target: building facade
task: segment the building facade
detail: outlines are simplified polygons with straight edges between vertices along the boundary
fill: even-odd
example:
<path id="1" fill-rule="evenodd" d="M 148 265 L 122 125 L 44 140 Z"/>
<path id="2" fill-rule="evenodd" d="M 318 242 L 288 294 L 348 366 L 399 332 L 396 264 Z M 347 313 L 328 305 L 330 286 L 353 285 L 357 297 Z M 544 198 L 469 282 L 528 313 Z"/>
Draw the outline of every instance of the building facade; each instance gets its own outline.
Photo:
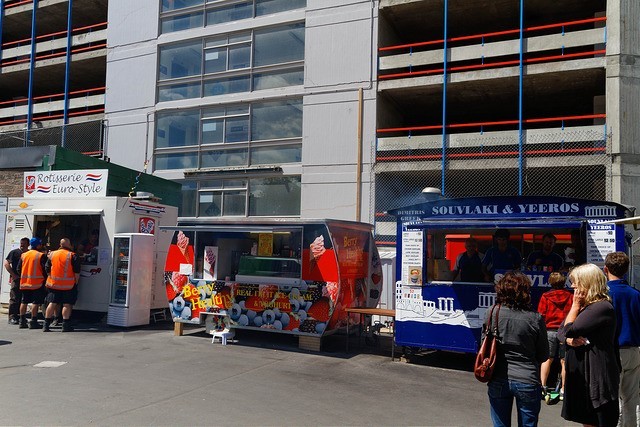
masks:
<path id="1" fill-rule="evenodd" d="M 106 116 L 109 122 L 109 157 L 113 162 L 139 167 L 148 164 L 152 173 L 184 183 L 181 216 L 208 217 L 233 216 L 263 216 L 316 218 L 369 219 L 371 194 L 370 169 L 375 139 L 375 29 L 377 6 L 372 1 L 262 0 L 234 1 L 111 1 L 109 9 Z"/>

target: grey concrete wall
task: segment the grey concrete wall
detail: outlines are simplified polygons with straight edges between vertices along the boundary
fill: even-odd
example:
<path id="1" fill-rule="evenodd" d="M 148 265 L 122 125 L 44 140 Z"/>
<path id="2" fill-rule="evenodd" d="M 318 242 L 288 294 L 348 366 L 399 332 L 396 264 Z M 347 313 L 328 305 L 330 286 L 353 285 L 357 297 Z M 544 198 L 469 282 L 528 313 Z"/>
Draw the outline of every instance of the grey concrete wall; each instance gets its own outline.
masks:
<path id="1" fill-rule="evenodd" d="M 305 80 L 303 139 L 303 162 L 301 215 L 304 219 L 321 217 L 353 220 L 357 218 L 357 174 L 359 89 L 363 88 L 362 115 L 363 119 L 362 154 L 362 174 L 360 219 L 369 222 L 372 155 L 375 147 L 376 105 L 375 61 L 377 46 L 377 3 L 373 1 L 337 1 L 309 0 L 306 15 Z"/>
<path id="2" fill-rule="evenodd" d="M 636 0 L 608 0 L 607 5 L 607 75 L 606 94 L 607 122 L 611 138 L 611 144 L 613 160 L 612 180 L 613 200 L 640 207 L 640 123 L 637 119 L 640 115 L 640 3 Z"/>
<path id="3" fill-rule="evenodd" d="M 155 103 L 157 50 L 156 45 L 158 26 L 159 1 L 153 0 L 138 0 L 134 2 L 126 0 L 111 0 L 109 4 L 109 13 L 107 67 L 105 105 L 105 115 L 108 122 L 108 137 L 107 156 L 115 163 L 138 170 L 143 169 L 145 157 L 149 157 L 152 149 L 152 138 L 145 139 L 147 132 L 147 122 L 154 119 L 146 114 L 153 111 Z M 149 135 L 153 134 L 153 127 L 149 126 Z"/>

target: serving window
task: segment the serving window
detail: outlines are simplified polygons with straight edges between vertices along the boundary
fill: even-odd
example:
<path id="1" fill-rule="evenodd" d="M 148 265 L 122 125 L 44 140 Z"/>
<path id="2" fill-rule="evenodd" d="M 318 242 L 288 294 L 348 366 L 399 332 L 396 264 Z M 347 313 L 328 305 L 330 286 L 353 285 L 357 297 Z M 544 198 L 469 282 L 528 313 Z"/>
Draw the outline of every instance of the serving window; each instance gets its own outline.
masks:
<path id="1" fill-rule="evenodd" d="M 495 235 L 498 230 L 508 230 L 509 236 L 506 244 L 509 248 L 510 259 L 513 263 L 513 269 L 550 272 L 555 270 L 566 271 L 571 267 L 585 261 L 584 229 L 578 228 L 552 227 L 548 228 L 528 227 L 471 228 L 448 228 L 425 228 L 424 233 L 424 267 L 422 272 L 425 282 L 440 281 L 471 282 L 492 282 L 491 276 L 471 274 L 477 268 L 478 258 L 490 271 L 492 266 L 485 261 L 486 254 L 493 247 L 498 247 L 499 243 Z M 549 255 L 549 243 L 545 243 L 545 235 L 549 241 L 549 234 L 556 238 L 550 253 L 556 255 Z M 545 265 L 547 257 L 553 257 L 554 267 Z M 468 270 L 466 279 L 462 277 L 465 264 Z M 545 255 L 544 262 L 541 262 L 540 254 L 543 250 Z M 458 262 L 464 255 L 465 261 Z M 414 276 L 420 273 L 414 270 Z M 473 255 L 477 252 L 477 258 Z M 501 231 L 497 234 L 505 233 Z"/>

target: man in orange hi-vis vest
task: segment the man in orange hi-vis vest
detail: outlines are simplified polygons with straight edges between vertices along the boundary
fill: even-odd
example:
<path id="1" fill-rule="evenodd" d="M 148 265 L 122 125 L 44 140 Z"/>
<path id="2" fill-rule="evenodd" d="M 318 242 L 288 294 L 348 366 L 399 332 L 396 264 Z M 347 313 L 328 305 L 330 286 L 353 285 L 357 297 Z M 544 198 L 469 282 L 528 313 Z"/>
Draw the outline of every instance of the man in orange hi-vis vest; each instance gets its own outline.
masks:
<path id="1" fill-rule="evenodd" d="M 50 332 L 50 326 L 59 304 L 63 304 L 62 313 L 63 321 L 62 328 L 62 332 L 69 332 L 73 331 L 70 321 L 73 306 L 76 302 L 77 298 L 77 285 L 81 269 L 80 259 L 72 250 L 70 239 L 63 237 L 60 241 L 60 248 L 50 254 L 46 263 L 46 271 L 48 275 L 46 286 L 49 290 L 46 300 L 49 304 L 47 307 L 45 315 L 44 332 Z"/>
<path id="2" fill-rule="evenodd" d="M 41 252 L 42 244 L 41 240 L 37 237 L 30 238 L 30 245 L 31 249 L 21 255 L 21 259 L 18 264 L 18 270 L 20 273 L 20 290 L 22 294 L 22 298 L 20 308 L 20 319 L 19 328 L 39 329 L 41 327 L 37 318 L 39 308 L 44 302 L 46 291 L 44 286 L 46 274 L 45 273 L 46 256 Z M 27 325 L 26 314 L 28 304 L 31 304 L 31 321 Z"/>

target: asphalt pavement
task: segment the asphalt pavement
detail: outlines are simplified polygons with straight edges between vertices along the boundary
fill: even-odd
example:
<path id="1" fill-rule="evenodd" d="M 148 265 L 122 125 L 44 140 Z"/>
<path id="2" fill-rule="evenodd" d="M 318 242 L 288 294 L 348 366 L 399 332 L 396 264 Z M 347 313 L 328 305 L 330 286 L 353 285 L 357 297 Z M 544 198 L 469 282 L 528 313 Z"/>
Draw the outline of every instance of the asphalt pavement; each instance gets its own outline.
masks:
<path id="1" fill-rule="evenodd" d="M 311 425 L 360 425 L 489 426 L 490 422 L 486 386 L 476 381 L 471 372 L 472 358 L 468 355 L 436 352 L 417 357 L 411 363 L 391 361 L 388 340 L 384 340 L 376 347 L 355 348 L 353 340 L 349 355 L 344 352 L 345 336 L 332 336 L 324 342 L 322 353 L 298 350 L 296 337 L 239 330 L 236 342 L 224 346 L 205 335 L 202 328 L 186 328 L 183 337 L 174 336 L 172 321 L 127 330 L 98 323 L 78 323 L 76 331 L 68 333 L 23 329 L 8 324 L 5 314 L 0 319 L 0 379 L 1 425 L 193 426 L 200 425 L 304 426 Z M 540 426 L 573 425 L 560 418 L 561 405 L 548 406 L 543 403 L 540 418 Z"/>

